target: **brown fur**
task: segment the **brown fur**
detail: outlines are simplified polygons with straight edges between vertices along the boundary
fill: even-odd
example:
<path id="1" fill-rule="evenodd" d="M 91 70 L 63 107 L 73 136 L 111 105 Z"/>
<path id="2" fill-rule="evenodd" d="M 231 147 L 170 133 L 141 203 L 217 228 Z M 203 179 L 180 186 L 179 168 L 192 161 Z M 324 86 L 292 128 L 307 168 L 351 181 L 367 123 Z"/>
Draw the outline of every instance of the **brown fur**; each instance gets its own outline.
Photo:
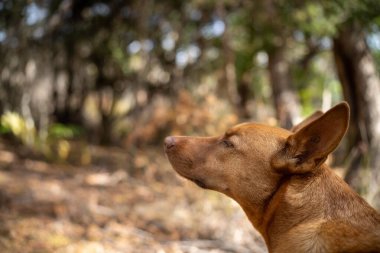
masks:
<path id="1" fill-rule="evenodd" d="M 236 200 L 246 213 L 253 226 L 261 233 L 270 252 L 380 252 L 380 215 L 357 194 L 324 163 L 327 157 L 337 146 L 347 130 L 349 115 L 349 109 L 347 103 L 341 103 L 324 114 L 316 113 L 291 131 L 254 123 L 240 124 L 229 129 L 223 136 L 213 137 L 166 137 L 165 142 L 165 150 L 172 165 L 179 174 L 205 188 L 221 192 Z"/>

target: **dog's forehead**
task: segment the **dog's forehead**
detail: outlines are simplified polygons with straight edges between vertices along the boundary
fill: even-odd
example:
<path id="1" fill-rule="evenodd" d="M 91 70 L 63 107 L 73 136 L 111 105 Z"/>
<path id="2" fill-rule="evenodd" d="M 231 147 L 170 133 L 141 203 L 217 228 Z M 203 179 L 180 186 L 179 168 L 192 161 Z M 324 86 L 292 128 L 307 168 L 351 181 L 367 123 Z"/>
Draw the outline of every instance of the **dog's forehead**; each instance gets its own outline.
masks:
<path id="1" fill-rule="evenodd" d="M 270 126 L 263 124 L 262 124 L 250 122 L 246 123 L 242 123 L 234 126 L 227 130 L 225 135 L 228 137 L 229 136 L 238 135 L 242 136 L 252 134 L 268 134 L 280 137 L 287 138 L 291 133 L 291 132 L 285 129 Z"/>

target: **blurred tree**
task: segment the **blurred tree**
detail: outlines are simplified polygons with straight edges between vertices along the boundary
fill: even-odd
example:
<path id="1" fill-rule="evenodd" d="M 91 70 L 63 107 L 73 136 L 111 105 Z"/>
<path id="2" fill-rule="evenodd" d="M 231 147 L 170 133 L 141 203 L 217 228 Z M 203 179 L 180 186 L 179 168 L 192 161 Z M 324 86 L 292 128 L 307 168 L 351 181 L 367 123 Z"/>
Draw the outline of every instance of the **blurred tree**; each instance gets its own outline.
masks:
<path id="1" fill-rule="evenodd" d="M 344 98 L 350 103 L 352 111 L 348 147 L 350 151 L 350 166 L 344 179 L 358 191 L 366 195 L 369 200 L 380 207 L 380 188 L 379 188 L 380 176 L 380 102 L 377 97 L 380 92 L 380 81 L 376 66 L 366 40 L 366 27 L 371 19 L 379 17 L 379 12 L 372 12 L 379 6 L 370 1 L 357 3 L 357 8 L 352 9 L 353 14 L 350 19 L 343 23 L 338 34 L 334 40 L 334 45 L 333 49 L 337 72 L 343 88 Z M 363 168 L 369 168 L 369 173 L 364 173 Z M 366 9 L 365 15 L 362 8 Z"/>
<path id="2" fill-rule="evenodd" d="M 216 10 L 219 17 L 223 23 L 227 25 L 221 39 L 222 49 L 223 59 L 224 57 L 223 64 L 223 70 L 221 73 L 221 77 L 219 81 L 222 86 L 226 86 L 221 90 L 224 90 L 231 104 L 235 105 L 239 109 L 238 105 L 239 105 L 241 99 L 237 89 L 237 82 L 235 64 L 235 52 L 231 46 L 230 29 L 227 23 L 227 16 L 225 4 L 221 1 L 217 4 L 217 8 Z M 241 109 L 237 111 L 241 113 Z"/>
<path id="3" fill-rule="evenodd" d="M 290 71 L 290 66 L 289 57 L 287 57 L 288 49 L 288 41 L 291 37 L 291 33 L 293 28 L 290 22 L 288 10 L 294 7 L 281 1 L 264 1 L 264 10 L 267 14 L 266 18 L 267 26 L 272 32 L 269 45 L 267 45 L 269 78 L 271 85 L 274 104 L 279 125 L 285 128 L 289 129 L 300 119 L 299 100 L 298 95 L 293 86 L 293 80 Z"/>
<path id="4" fill-rule="evenodd" d="M 270 51 L 268 55 L 268 68 L 272 90 L 273 98 L 277 115 L 279 121 L 279 125 L 285 128 L 289 129 L 299 120 L 300 116 L 299 105 L 299 101 L 298 96 L 295 90 L 291 84 L 292 80 L 290 76 L 290 68 L 289 63 L 285 56 L 286 50 L 286 45 L 284 42 L 283 44 L 273 48 Z"/>
<path id="5" fill-rule="evenodd" d="M 376 167 L 377 156 L 379 106 L 374 95 L 378 93 L 379 85 L 375 62 L 367 45 L 368 37 L 379 31 L 379 2 L 374 0 L 356 1 L 288 1 L 280 0 L 260 1 L 206 0 L 177 1 L 173 0 L 116 1 L 93 0 L 79 1 L 69 0 L 23 1 L 8 0 L 0 3 L 0 112 L 13 111 L 20 113 L 28 126 L 37 128 L 41 138 L 46 138 L 51 123 L 77 124 L 86 129 L 87 135 L 92 141 L 106 143 L 120 143 L 125 135 L 133 136 L 133 132 L 148 125 L 150 132 L 169 131 L 169 124 L 184 126 L 197 120 L 191 112 L 185 115 L 170 115 L 180 103 L 199 105 L 218 99 L 231 108 L 242 118 L 265 120 L 271 116 L 273 107 L 280 126 L 291 127 L 300 116 L 301 102 L 303 113 L 308 114 L 316 107 L 328 107 L 341 98 L 339 84 L 332 65 L 336 64 L 338 76 L 341 81 L 345 97 L 350 103 L 353 110 L 349 145 L 354 157 L 346 179 L 353 184 L 362 161 L 370 161 L 368 166 Z M 165 120 L 155 114 L 157 105 L 170 104 L 172 109 Z M 365 159 L 364 152 L 367 148 L 374 159 Z M 380 179 L 374 173 L 372 186 Z M 146 119 L 164 122 L 147 124 Z M 156 140 L 160 141 L 160 134 L 152 135 Z M 357 186 L 364 187 L 365 180 Z"/>

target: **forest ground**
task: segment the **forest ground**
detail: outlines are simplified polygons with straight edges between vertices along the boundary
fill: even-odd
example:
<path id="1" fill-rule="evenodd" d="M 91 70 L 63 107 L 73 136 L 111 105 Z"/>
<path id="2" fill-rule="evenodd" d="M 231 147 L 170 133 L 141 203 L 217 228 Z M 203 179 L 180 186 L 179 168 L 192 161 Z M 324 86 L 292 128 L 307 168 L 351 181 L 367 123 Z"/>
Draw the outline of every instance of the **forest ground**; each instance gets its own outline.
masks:
<path id="1" fill-rule="evenodd" d="M 200 189 L 191 183 L 178 177 L 169 164 L 161 148 L 154 147 L 131 151 L 113 147 L 88 146 L 91 153 L 91 164 L 84 166 L 70 164 L 66 162 L 47 162 L 39 156 L 32 154 L 24 147 L 8 140 L 0 139 L 0 252 L 7 253 L 58 252 L 62 253 L 81 252 L 121 252 L 142 253 L 146 252 L 191 253 L 209 252 L 218 253 L 237 252 L 241 253 L 256 252 L 266 252 L 264 244 L 258 233 L 254 230 L 238 205 L 234 202 L 221 194 Z"/>

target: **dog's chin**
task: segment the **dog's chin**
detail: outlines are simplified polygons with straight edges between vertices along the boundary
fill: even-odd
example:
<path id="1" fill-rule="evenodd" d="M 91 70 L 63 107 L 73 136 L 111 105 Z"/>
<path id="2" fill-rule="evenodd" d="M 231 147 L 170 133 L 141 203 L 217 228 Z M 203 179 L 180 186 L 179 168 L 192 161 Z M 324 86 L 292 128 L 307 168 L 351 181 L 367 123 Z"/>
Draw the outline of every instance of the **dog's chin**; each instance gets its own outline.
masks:
<path id="1" fill-rule="evenodd" d="M 191 181 L 201 188 L 204 189 L 209 189 L 209 188 L 205 183 L 205 182 L 199 179 L 192 176 L 187 175 L 187 173 L 183 173 L 182 170 L 179 169 L 173 166 L 173 167 L 178 174 L 182 177 L 190 181 Z"/>

